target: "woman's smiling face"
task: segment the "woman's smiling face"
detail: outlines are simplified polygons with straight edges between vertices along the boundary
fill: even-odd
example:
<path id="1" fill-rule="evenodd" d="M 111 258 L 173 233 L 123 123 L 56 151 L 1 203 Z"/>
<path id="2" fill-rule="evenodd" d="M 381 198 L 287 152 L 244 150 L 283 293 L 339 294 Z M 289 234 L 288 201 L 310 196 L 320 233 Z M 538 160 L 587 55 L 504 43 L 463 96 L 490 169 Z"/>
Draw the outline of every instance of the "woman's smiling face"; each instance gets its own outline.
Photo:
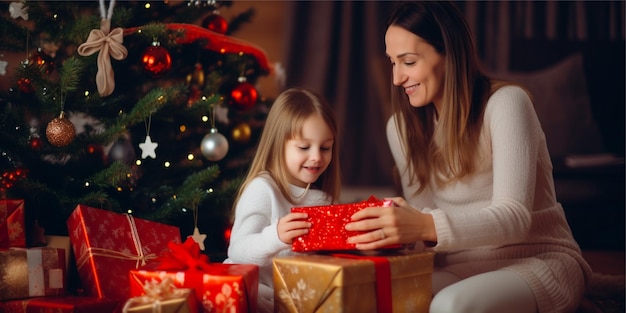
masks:
<path id="1" fill-rule="evenodd" d="M 394 85 L 403 87 L 412 107 L 421 107 L 433 102 L 437 108 L 440 105 L 443 93 L 444 75 L 444 56 L 437 52 L 433 46 L 418 36 L 401 27 L 392 24 L 387 30 L 385 37 L 386 53 L 392 63 L 393 69 L 393 83 Z"/>

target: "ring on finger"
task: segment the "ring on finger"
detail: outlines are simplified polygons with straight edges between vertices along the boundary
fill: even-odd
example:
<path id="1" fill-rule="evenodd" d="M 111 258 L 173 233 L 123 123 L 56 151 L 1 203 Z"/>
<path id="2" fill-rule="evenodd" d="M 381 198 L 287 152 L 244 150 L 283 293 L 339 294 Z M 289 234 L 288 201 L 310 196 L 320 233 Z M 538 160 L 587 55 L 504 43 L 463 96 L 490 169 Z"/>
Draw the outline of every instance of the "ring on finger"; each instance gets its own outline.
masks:
<path id="1" fill-rule="evenodd" d="M 386 237 L 386 236 L 383 229 L 381 229 L 383 228 L 379 229 L 380 233 L 380 240 L 384 240 Z"/>

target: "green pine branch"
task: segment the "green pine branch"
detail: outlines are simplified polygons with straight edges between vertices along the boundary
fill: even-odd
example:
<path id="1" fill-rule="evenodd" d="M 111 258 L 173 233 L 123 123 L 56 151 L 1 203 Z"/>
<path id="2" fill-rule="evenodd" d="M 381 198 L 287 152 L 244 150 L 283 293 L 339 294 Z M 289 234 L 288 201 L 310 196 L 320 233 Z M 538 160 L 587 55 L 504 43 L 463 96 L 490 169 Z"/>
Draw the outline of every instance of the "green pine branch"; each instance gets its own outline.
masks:
<path id="1" fill-rule="evenodd" d="M 189 176 L 179 187 L 175 189 L 173 195 L 158 209 L 150 215 L 145 216 L 146 219 L 155 220 L 167 220 L 171 218 L 183 209 L 196 210 L 201 203 L 208 198 L 212 191 L 207 189 L 207 185 L 213 182 L 219 177 L 220 171 L 218 165 L 212 165 L 212 166 L 194 173 Z"/>

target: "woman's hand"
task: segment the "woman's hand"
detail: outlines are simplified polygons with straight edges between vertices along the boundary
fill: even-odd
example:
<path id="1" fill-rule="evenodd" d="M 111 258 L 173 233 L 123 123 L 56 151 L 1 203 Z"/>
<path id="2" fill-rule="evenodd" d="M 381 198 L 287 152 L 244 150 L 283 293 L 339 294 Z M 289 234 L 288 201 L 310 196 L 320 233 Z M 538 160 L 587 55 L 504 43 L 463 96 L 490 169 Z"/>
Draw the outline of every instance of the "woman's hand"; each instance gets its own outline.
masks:
<path id="1" fill-rule="evenodd" d="M 278 236 L 281 241 L 287 244 L 291 244 L 294 238 L 308 233 L 311 223 L 305 220 L 309 216 L 305 213 L 290 213 L 278 220 L 277 230 Z"/>
<path id="2" fill-rule="evenodd" d="M 376 207 L 366 208 L 355 213 L 352 217 L 352 221 L 346 225 L 346 230 L 365 232 L 365 233 L 348 238 L 348 243 L 355 243 L 357 249 L 364 250 L 369 250 L 381 248 L 385 246 L 396 244 L 414 243 L 421 240 L 436 242 L 436 233 L 434 227 L 434 223 L 431 215 L 422 213 L 408 204 L 404 198 L 399 197 L 385 198 L 394 202 L 395 206 L 385 207 Z"/>

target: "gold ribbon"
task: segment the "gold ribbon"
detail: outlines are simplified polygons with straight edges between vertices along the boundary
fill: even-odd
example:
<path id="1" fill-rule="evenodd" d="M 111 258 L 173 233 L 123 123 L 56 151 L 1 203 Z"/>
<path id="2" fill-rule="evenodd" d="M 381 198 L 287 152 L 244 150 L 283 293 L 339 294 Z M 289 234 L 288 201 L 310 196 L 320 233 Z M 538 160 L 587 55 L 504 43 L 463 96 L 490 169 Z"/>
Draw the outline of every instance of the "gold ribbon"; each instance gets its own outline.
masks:
<path id="1" fill-rule="evenodd" d="M 94 247 L 89 247 L 85 252 L 81 254 L 77 260 L 77 268 L 79 269 L 86 264 L 88 260 L 94 256 L 101 256 L 126 260 L 136 260 L 137 262 L 135 268 L 145 265 L 148 260 L 157 258 L 157 255 L 153 253 L 152 254 L 144 255 L 140 238 L 133 217 L 129 214 L 125 214 L 130 227 L 131 235 L 137 254 L 138 255 L 134 255 L 113 250 Z"/>
<path id="2" fill-rule="evenodd" d="M 77 260 L 77 268 L 79 269 L 86 264 L 89 259 L 95 256 L 100 256 L 119 259 L 126 260 L 130 260 L 137 261 L 135 268 L 139 268 L 139 266 L 145 265 L 147 261 L 158 258 L 154 253 L 146 255 L 134 255 L 113 250 L 93 247 L 89 247 Z"/>
<path id="3" fill-rule="evenodd" d="M 143 287 L 145 294 L 144 296 L 129 298 L 123 308 L 123 313 L 127 313 L 130 308 L 137 305 L 141 305 L 152 304 L 152 313 L 162 313 L 162 301 L 183 297 L 188 290 L 189 289 L 177 289 L 173 283 L 172 278 L 166 277 L 160 282 L 154 279 L 150 281 L 146 281 Z"/>
<path id="4" fill-rule="evenodd" d="M 80 45 L 77 50 L 81 56 L 88 56 L 100 51 L 97 60 L 98 70 L 96 76 L 96 82 L 99 94 L 102 96 L 107 96 L 111 94 L 115 88 L 114 73 L 111 65 L 110 56 L 117 60 L 122 60 L 126 58 L 128 51 L 123 45 L 123 28 L 116 28 L 109 32 L 110 28 L 110 19 L 101 19 L 101 28 L 91 30 L 86 42 Z"/>

